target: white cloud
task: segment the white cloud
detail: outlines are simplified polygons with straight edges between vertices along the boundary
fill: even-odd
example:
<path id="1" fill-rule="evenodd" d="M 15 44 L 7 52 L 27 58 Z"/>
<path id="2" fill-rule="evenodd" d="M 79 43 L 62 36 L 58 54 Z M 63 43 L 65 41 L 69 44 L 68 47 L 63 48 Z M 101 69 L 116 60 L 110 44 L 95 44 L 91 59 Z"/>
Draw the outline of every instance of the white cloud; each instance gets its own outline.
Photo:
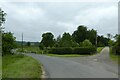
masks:
<path id="1" fill-rule="evenodd" d="M 29 41 L 40 41 L 42 33 L 44 32 L 51 31 L 55 36 L 55 37 L 61 34 L 66 31 L 71 33 L 75 30 L 77 29 L 78 25 L 82 24 L 86 25 L 86 26 L 91 29 L 92 28 L 97 29 L 99 34 L 104 34 L 104 35 L 109 32 L 110 33 L 114 34 L 117 33 L 117 16 L 117 3 L 53 3 L 34 3 L 30 2 L 21 3 L 17 2 L 9 3 L 9 2 L 1 5 L 3 10 L 7 13 L 7 20 L 4 26 L 5 26 L 6 31 L 12 31 L 15 35 L 17 38 L 17 40 L 21 40 L 21 34 L 23 31 L 24 35 L 24 40 Z"/>

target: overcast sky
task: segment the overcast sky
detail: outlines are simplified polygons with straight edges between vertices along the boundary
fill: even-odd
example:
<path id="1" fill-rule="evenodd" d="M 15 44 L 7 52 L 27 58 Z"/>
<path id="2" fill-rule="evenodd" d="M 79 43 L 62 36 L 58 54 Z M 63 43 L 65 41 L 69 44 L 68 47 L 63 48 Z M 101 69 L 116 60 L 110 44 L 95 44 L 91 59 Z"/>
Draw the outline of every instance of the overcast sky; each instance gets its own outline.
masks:
<path id="1" fill-rule="evenodd" d="M 3 2 L 5 3 L 0 3 L 0 7 L 7 13 L 6 19 L 6 23 L 4 25 L 6 31 L 10 31 L 14 33 L 14 36 L 17 38 L 15 39 L 21 41 L 21 35 L 23 32 L 24 36 L 24 40 L 27 41 L 40 41 L 42 33 L 47 32 L 52 32 L 55 36 L 55 37 L 61 34 L 63 34 L 63 32 L 69 32 L 71 35 L 75 29 L 76 30 L 79 25 L 84 25 L 88 27 L 88 29 L 96 29 L 99 35 L 105 35 L 105 37 L 107 33 L 112 33 L 110 34 L 115 35 L 117 32 L 118 34 L 118 3 L 116 2 L 75 2 Z"/>

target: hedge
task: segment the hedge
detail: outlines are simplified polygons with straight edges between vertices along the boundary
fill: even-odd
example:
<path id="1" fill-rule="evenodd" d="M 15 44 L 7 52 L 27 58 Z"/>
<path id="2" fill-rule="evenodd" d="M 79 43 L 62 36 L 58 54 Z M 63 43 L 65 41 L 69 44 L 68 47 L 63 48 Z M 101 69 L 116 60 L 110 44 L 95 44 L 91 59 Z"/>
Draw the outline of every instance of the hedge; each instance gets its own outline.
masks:
<path id="1" fill-rule="evenodd" d="M 49 52 L 49 53 L 56 54 L 92 54 L 96 52 L 96 48 L 94 47 L 78 47 L 74 48 L 66 47 L 63 47 L 59 48 L 52 48 Z"/>

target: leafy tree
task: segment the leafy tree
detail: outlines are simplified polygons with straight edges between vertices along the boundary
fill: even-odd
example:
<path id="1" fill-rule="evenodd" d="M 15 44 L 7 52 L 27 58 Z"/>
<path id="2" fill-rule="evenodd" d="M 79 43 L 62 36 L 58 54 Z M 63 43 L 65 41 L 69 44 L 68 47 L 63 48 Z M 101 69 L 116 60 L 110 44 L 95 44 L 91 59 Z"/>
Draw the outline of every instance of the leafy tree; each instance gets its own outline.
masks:
<path id="1" fill-rule="evenodd" d="M 87 27 L 83 25 L 79 25 L 81 26 L 78 26 L 77 30 L 73 32 L 72 36 L 73 40 L 77 42 L 78 43 L 83 42 L 86 38 L 87 40 Z"/>
<path id="2" fill-rule="evenodd" d="M 98 36 L 97 39 L 97 46 L 108 46 L 108 43 L 110 39 L 107 38 L 102 35 L 100 36 Z"/>
<path id="3" fill-rule="evenodd" d="M 30 46 L 32 44 L 29 42 L 27 42 L 27 46 Z"/>
<path id="4" fill-rule="evenodd" d="M 5 32 L 7 33 L 2 33 L 2 52 L 3 54 L 1 55 L 10 54 L 11 53 L 11 49 L 15 48 L 16 46 L 15 42 L 15 38 L 11 32 Z"/>
<path id="5" fill-rule="evenodd" d="M 111 39 L 112 37 L 112 36 L 109 32 L 107 35 L 108 39 Z"/>
<path id="6" fill-rule="evenodd" d="M 91 42 L 87 39 L 82 42 L 83 47 L 92 47 L 93 46 Z"/>
<path id="7" fill-rule="evenodd" d="M 91 30 L 89 30 L 87 34 L 87 39 L 90 40 L 91 43 L 95 45 L 96 45 L 96 43 L 97 31 L 93 29 Z"/>
<path id="8" fill-rule="evenodd" d="M 51 32 L 47 32 L 47 33 L 42 34 L 42 39 L 40 43 L 41 45 L 42 43 L 44 47 L 52 47 L 54 44 L 54 38 L 53 40 L 54 36 Z"/>
<path id="9" fill-rule="evenodd" d="M 41 42 L 39 45 L 39 48 L 40 50 L 44 50 L 44 46 Z"/>
<path id="10" fill-rule="evenodd" d="M 0 7 L 0 26 L 3 26 L 1 25 L 5 22 L 5 18 L 6 14 Z"/>
<path id="11" fill-rule="evenodd" d="M 65 32 L 60 40 L 60 44 L 59 42 L 60 47 L 72 47 L 72 38 L 70 34 Z"/>
<path id="12" fill-rule="evenodd" d="M 54 40 L 55 44 L 54 43 L 54 47 L 60 47 L 60 44 L 61 36 L 60 34 L 57 38 L 57 39 Z"/>
<path id="13" fill-rule="evenodd" d="M 109 40 L 109 42 L 108 43 L 110 47 L 114 45 L 114 41 L 113 40 Z"/>

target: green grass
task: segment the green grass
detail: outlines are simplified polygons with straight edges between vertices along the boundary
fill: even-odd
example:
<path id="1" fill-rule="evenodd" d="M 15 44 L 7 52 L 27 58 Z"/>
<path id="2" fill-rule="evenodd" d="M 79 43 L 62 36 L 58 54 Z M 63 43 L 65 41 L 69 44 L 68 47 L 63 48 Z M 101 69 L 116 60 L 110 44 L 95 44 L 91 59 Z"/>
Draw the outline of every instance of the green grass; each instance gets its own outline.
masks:
<path id="1" fill-rule="evenodd" d="M 112 49 L 110 47 L 110 58 L 115 62 L 120 64 L 120 56 L 118 55 L 114 55 L 116 54 L 112 53 Z"/>
<path id="2" fill-rule="evenodd" d="M 100 53 L 104 47 L 98 47 L 97 49 L 97 53 Z"/>
<path id="3" fill-rule="evenodd" d="M 56 54 L 47 54 L 45 55 L 49 56 L 62 57 L 79 57 L 88 56 L 90 55 L 85 55 L 73 54 L 66 54 L 62 55 Z"/>
<path id="4" fill-rule="evenodd" d="M 2 79 L 2 57 L 0 55 L 0 79 Z"/>
<path id="5" fill-rule="evenodd" d="M 3 71 L 2 76 L 4 78 L 40 78 L 41 77 L 41 73 L 42 73 L 40 62 L 39 64 L 37 61 L 30 57 L 22 55 L 23 54 L 19 55 L 21 54 L 17 55 L 7 55 L 2 58 L 3 62 L 2 66 L 3 65 L 2 71 L 3 69 L 2 73 Z"/>

